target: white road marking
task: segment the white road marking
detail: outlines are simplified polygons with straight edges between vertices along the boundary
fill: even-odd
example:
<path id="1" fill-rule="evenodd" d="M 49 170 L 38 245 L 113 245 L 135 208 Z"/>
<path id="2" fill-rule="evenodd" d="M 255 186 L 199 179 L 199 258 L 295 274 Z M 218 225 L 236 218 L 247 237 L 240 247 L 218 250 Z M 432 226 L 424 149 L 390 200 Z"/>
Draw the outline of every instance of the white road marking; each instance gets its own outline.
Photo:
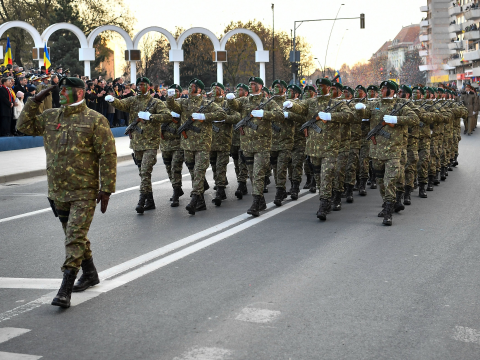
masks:
<path id="1" fill-rule="evenodd" d="M 28 312 L 45 304 L 50 304 L 53 298 L 57 293 L 56 291 L 47 294 L 41 297 L 30 302 L 0 314 L 0 322 L 7 320 L 24 313 Z"/>
<path id="2" fill-rule="evenodd" d="M 280 316 L 281 312 L 267 309 L 263 309 L 247 307 L 241 310 L 243 311 L 234 319 L 241 321 L 257 323 L 268 323 L 273 321 Z"/>
<path id="3" fill-rule="evenodd" d="M 460 341 L 462 342 L 480 344 L 480 331 L 472 328 L 460 326 L 455 326 L 453 336 L 452 336 L 454 340 Z"/>
<path id="4" fill-rule="evenodd" d="M 43 357 L 41 356 L 32 355 L 20 354 L 14 353 L 0 352 L 0 360 L 35 360 L 40 359 Z"/>
<path id="5" fill-rule="evenodd" d="M 47 279 L 25 278 L 10 278 L 0 277 L 0 289 L 57 289 L 61 286 L 62 279 Z"/>
<path id="6" fill-rule="evenodd" d="M 0 328 L 0 343 L 6 342 L 7 341 L 11 339 L 24 334 L 30 331 L 30 329 L 16 328 L 7 327 L 3 328 Z"/>
<path id="7" fill-rule="evenodd" d="M 201 348 L 195 348 L 185 353 L 180 357 L 176 357 L 172 360 L 222 360 L 230 358 L 232 354 L 232 351 L 225 349 L 210 347 L 205 347 Z"/>

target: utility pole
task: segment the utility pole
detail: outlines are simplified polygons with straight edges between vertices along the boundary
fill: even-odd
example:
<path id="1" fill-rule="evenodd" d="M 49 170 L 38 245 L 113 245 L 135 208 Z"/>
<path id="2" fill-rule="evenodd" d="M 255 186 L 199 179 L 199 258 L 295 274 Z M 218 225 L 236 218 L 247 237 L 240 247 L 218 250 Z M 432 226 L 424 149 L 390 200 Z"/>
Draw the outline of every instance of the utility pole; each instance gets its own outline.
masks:
<path id="1" fill-rule="evenodd" d="M 275 79 L 275 41 L 274 22 L 274 4 L 272 3 L 271 5 L 273 21 L 272 22 L 273 33 L 272 40 L 272 79 L 272 83 Z"/>

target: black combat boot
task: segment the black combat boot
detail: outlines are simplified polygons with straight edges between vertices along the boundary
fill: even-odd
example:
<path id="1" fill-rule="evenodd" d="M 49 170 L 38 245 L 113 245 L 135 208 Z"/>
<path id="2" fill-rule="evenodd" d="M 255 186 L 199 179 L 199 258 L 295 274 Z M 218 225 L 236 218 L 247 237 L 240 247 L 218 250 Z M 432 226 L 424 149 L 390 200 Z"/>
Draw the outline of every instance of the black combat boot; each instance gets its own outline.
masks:
<path id="1" fill-rule="evenodd" d="M 376 177 L 372 177 L 371 182 L 370 189 L 377 189 L 377 186 Z"/>
<path id="2" fill-rule="evenodd" d="M 414 189 L 415 191 L 418 187 L 418 180 L 415 176 L 414 183 L 413 191 Z"/>
<path id="3" fill-rule="evenodd" d="M 173 201 L 175 193 L 175 191 L 173 188 L 173 193 L 169 200 L 169 201 Z"/>
<path id="4" fill-rule="evenodd" d="M 263 211 L 267 209 L 267 207 L 265 199 L 263 195 L 260 196 L 259 205 L 259 211 Z"/>
<path id="5" fill-rule="evenodd" d="M 353 191 L 358 191 L 359 189 L 360 184 L 360 180 L 361 179 L 357 178 L 355 184 L 353 188 Z"/>
<path id="6" fill-rule="evenodd" d="M 316 181 L 313 175 L 312 174 L 312 179 L 310 183 L 310 186 L 309 191 L 311 193 L 316 193 Z"/>
<path id="7" fill-rule="evenodd" d="M 383 224 L 387 226 L 391 226 L 392 224 L 392 217 L 393 203 L 389 202 L 386 202 L 385 205 L 385 212 L 383 220 Z"/>
<path id="8" fill-rule="evenodd" d="M 210 187 L 208 182 L 205 177 L 204 182 L 204 192 L 208 190 Z"/>
<path id="9" fill-rule="evenodd" d="M 440 172 L 437 171 L 433 181 L 434 185 L 439 185 L 440 183 L 439 176 Z"/>
<path id="10" fill-rule="evenodd" d="M 445 166 L 444 169 L 445 176 L 448 177 L 449 175 L 448 170 L 448 166 Z"/>
<path id="11" fill-rule="evenodd" d="M 433 175 L 429 175 L 428 178 L 428 184 L 426 190 L 429 191 L 433 191 L 434 189 L 434 184 L 435 176 Z"/>
<path id="12" fill-rule="evenodd" d="M 93 262 L 93 257 L 89 259 L 82 261 L 81 265 L 83 272 L 81 276 L 77 282 L 73 287 L 73 292 L 79 292 L 83 291 L 92 286 L 99 284 L 99 277 Z"/>
<path id="13" fill-rule="evenodd" d="M 348 184 L 347 183 L 346 198 L 346 202 L 349 203 L 353 203 L 354 201 L 353 195 L 354 185 Z"/>
<path id="14" fill-rule="evenodd" d="M 394 211 L 398 213 L 399 212 L 406 209 L 402 202 L 403 194 L 405 193 L 398 191 L 396 193 L 396 201 L 394 205 Z"/>
<path id="15" fill-rule="evenodd" d="M 50 305 L 59 306 L 63 308 L 70 308 L 70 303 L 71 295 L 76 277 L 76 272 L 72 269 L 68 269 L 63 272 L 63 280 L 60 288 L 56 296 Z"/>
<path id="16" fill-rule="evenodd" d="M 341 209 L 341 196 L 342 192 L 340 191 L 334 191 L 333 197 L 332 208 L 333 211 L 340 211 Z"/>
<path id="17" fill-rule="evenodd" d="M 403 204 L 406 205 L 411 205 L 411 193 L 413 189 L 409 186 L 408 185 L 406 186 L 405 187 L 404 199 Z"/>
<path id="18" fill-rule="evenodd" d="M 171 207 L 178 207 L 179 205 L 179 197 L 183 195 L 184 194 L 182 189 L 180 186 L 176 186 L 175 188 L 174 186 L 174 193 L 172 199 Z"/>
<path id="19" fill-rule="evenodd" d="M 198 196 L 196 208 L 196 212 L 206 210 L 206 205 L 204 197 L 204 194 L 202 194 Z"/>
<path id="20" fill-rule="evenodd" d="M 385 201 L 382 205 L 382 211 L 379 212 L 377 216 L 380 217 L 384 217 L 385 215 L 385 208 L 386 204 Z"/>
<path id="21" fill-rule="evenodd" d="M 235 193 L 235 195 L 238 199 L 242 199 L 244 194 L 245 195 L 248 194 L 247 185 L 246 187 L 246 182 L 238 182 L 238 187 Z"/>
<path id="22" fill-rule="evenodd" d="M 146 194 L 146 199 L 144 207 L 144 210 L 151 210 L 156 208 L 155 205 L 155 203 L 153 197 L 153 193 L 151 192 Z"/>
<path id="23" fill-rule="evenodd" d="M 290 196 L 292 200 L 296 200 L 298 199 L 299 189 L 299 182 L 295 181 L 293 181 L 291 192 L 291 196 Z"/>
<path id="24" fill-rule="evenodd" d="M 445 171 L 446 168 L 442 166 L 441 168 L 440 177 L 441 181 L 445 181 L 446 179 L 446 172 L 445 174 L 446 169 Z"/>
<path id="25" fill-rule="evenodd" d="M 282 205 L 282 202 L 286 195 L 285 193 L 285 189 L 278 187 L 276 189 L 276 193 L 274 201 L 274 204 L 278 207 Z"/>
<path id="26" fill-rule="evenodd" d="M 341 193 L 341 198 L 346 198 L 347 186 L 347 184 L 344 184 L 344 187 L 342 192 Z"/>
<path id="27" fill-rule="evenodd" d="M 306 177 L 306 182 L 304 186 L 303 185 L 303 189 L 309 189 L 310 187 L 311 182 L 313 177 L 313 175 L 309 174 L 307 174 Z"/>
<path id="28" fill-rule="evenodd" d="M 326 220 L 326 217 L 329 212 L 330 205 L 330 201 L 325 199 L 320 199 L 320 204 L 319 209 L 316 214 L 318 219 L 322 220 Z"/>
<path id="29" fill-rule="evenodd" d="M 264 181 L 264 186 L 263 193 L 268 193 L 268 184 L 270 184 L 270 181 L 269 176 L 265 176 Z"/>
<path id="30" fill-rule="evenodd" d="M 449 171 L 453 171 L 454 164 L 454 160 L 452 159 L 450 159 L 450 161 L 447 167 L 448 172 Z"/>
<path id="31" fill-rule="evenodd" d="M 213 202 L 216 206 L 220 206 L 222 201 L 227 199 L 225 192 L 225 187 L 217 186 L 216 195 L 214 199 L 212 199 L 212 204 Z"/>
<path id="32" fill-rule="evenodd" d="M 458 154 L 456 154 L 454 158 L 454 164 L 455 168 L 459 163 L 458 162 Z"/>
<path id="33" fill-rule="evenodd" d="M 186 210 L 188 211 L 190 215 L 195 215 L 196 210 L 198 201 L 200 196 L 192 193 L 190 203 L 186 206 Z"/>
<path id="34" fill-rule="evenodd" d="M 359 195 L 362 196 L 366 196 L 367 194 L 366 187 L 367 179 L 360 179 L 359 188 Z"/>
<path id="35" fill-rule="evenodd" d="M 286 196 L 284 197 L 290 196 L 294 185 L 292 180 L 290 181 L 291 185 L 290 190 L 286 191 Z"/>
<path id="36" fill-rule="evenodd" d="M 140 194 L 138 204 L 137 203 L 136 209 L 137 213 L 142 214 L 143 214 L 145 209 L 144 208 L 145 203 L 147 194 L 141 193 Z"/>
<path id="37" fill-rule="evenodd" d="M 426 185 L 425 183 L 419 183 L 419 197 L 423 198 L 427 198 L 427 194 L 425 189 Z"/>
<path id="38" fill-rule="evenodd" d="M 259 195 L 253 195 L 253 202 L 250 208 L 247 210 L 247 214 L 257 217 L 260 215 L 259 208 L 259 204 L 261 196 Z"/>

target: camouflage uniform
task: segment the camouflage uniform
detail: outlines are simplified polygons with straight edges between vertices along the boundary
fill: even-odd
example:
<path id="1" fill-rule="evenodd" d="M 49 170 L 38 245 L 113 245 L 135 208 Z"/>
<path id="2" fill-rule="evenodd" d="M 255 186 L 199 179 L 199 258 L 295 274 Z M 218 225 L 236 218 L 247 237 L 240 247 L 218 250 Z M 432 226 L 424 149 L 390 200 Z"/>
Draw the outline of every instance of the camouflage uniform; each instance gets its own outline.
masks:
<path id="1" fill-rule="evenodd" d="M 340 135 L 341 135 L 337 158 L 336 161 L 335 172 L 333 184 L 333 190 L 342 193 L 344 190 L 344 183 L 348 161 L 350 151 L 351 131 L 351 123 L 342 123 L 340 126 Z M 353 112 L 347 104 L 345 100 L 339 100 L 345 102 L 346 106 L 350 109 L 353 116 Z M 354 117 L 352 116 L 352 122 Z"/>
<path id="2" fill-rule="evenodd" d="M 430 148 L 431 136 L 430 125 L 434 120 L 433 114 L 418 106 L 414 106 L 413 109 L 417 115 L 419 119 L 418 136 L 418 158 L 417 165 L 418 183 L 424 185 L 428 183 L 428 167 L 430 159 Z M 416 100 L 415 104 L 417 105 L 421 102 Z M 432 102 L 427 101 L 427 105 Z"/>
<path id="3" fill-rule="evenodd" d="M 234 162 L 234 166 L 237 179 L 237 182 L 246 182 L 248 175 L 248 170 L 244 161 L 242 151 L 240 147 L 240 130 L 234 131 L 232 129 L 232 145 L 230 151 L 230 155 Z M 243 97 L 236 100 L 243 102 L 248 102 L 248 97 Z"/>
<path id="4" fill-rule="evenodd" d="M 116 172 L 116 164 L 117 160 L 114 139 L 107 120 L 103 115 L 87 108 L 85 101 L 76 106 L 71 106 L 46 110 L 42 114 L 37 115 L 40 104 L 29 98 L 21 114 L 17 124 L 18 130 L 28 135 L 43 136 L 47 160 L 48 197 L 54 201 L 65 235 L 66 259 L 61 270 L 72 269 L 77 273 L 83 260 L 89 260 L 92 256 L 87 235 L 95 210 L 95 200 L 99 190 L 109 193 L 115 192 Z"/>
<path id="5" fill-rule="evenodd" d="M 407 160 L 405 166 L 404 176 L 405 182 L 405 186 L 408 186 L 410 190 L 414 188 L 414 183 L 416 176 L 418 160 L 419 159 L 418 152 L 418 147 L 420 132 L 420 128 L 419 124 L 414 126 L 409 126 L 408 129 L 407 155 Z M 416 107 L 414 103 L 410 102 L 409 106 L 416 114 L 420 121 L 421 113 L 415 111 Z"/>
<path id="6" fill-rule="evenodd" d="M 362 120 L 359 116 L 355 111 L 355 103 L 358 101 L 356 100 L 349 105 L 351 109 L 354 114 L 354 119 L 350 126 L 351 130 L 350 147 L 346 171 L 345 180 L 345 184 L 354 186 L 356 181 L 357 175 L 359 175 L 359 159 L 360 151 L 364 136 L 362 139 Z"/>
<path id="7" fill-rule="evenodd" d="M 288 168 L 290 182 L 291 180 L 300 184 L 302 180 L 304 162 L 306 167 L 305 174 L 311 174 L 310 168 L 306 162 L 305 155 L 306 138 L 303 132 L 300 131 L 300 128 L 305 121 L 306 123 L 306 117 L 294 113 L 287 109 L 288 114 L 289 113 L 288 117 L 294 121 L 294 139 L 293 148 L 291 152 L 291 161 Z M 294 103 L 298 103 L 301 101 L 298 99 L 293 99 L 292 102 Z"/>
<path id="8" fill-rule="evenodd" d="M 370 140 L 365 140 L 370 130 L 370 119 L 362 119 L 361 129 L 362 131 L 362 135 L 361 146 L 359 156 L 359 178 L 366 181 L 369 177 L 370 171 Z M 373 101 L 377 101 L 379 99 L 367 99 L 367 104 Z"/>

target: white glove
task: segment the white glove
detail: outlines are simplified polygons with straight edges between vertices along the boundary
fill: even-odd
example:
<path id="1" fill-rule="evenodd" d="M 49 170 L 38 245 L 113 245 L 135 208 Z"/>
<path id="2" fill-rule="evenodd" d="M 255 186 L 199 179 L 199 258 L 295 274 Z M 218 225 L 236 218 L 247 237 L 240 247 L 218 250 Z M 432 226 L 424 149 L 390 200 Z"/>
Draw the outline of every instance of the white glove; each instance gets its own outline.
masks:
<path id="1" fill-rule="evenodd" d="M 318 114 L 321 120 L 327 121 L 331 121 L 331 115 L 330 113 L 320 112 Z"/>
<path id="2" fill-rule="evenodd" d="M 233 100 L 235 98 L 235 94 L 234 93 L 230 93 L 226 95 L 226 99 L 229 100 Z"/>
<path id="3" fill-rule="evenodd" d="M 172 117 L 176 118 L 180 118 L 180 114 L 177 113 L 172 111 L 171 114 Z"/>
<path id="4" fill-rule="evenodd" d="M 397 116 L 384 115 L 383 119 L 386 123 L 393 124 L 397 124 Z"/>
<path id="5" fill-rule="evenodd" d="M 370 121 L 370 119 L 362 119 L 362 122 Z"/>
<path id="6" fill-rule="evenodd" d="M 145 120 L 150 120 L 151 113 L 149 112 L 143 112 L 143 111 L 138 113 L 138 118 Z"/>
<path id="7" fill-rule="evenodd" d="M 264 112 L 264 110 L 252 110 L 251 115 L 254 117 L 259 118 L 263 118 Z"/>
<path id="8" fill-rule="evenodd" d="M 290 101 L 286 101 L 283 103 L 283 107 L 286 108 L 291 108 L 293 105 L 294 104 Z"/>
<path id="9" fill-rule="evenodd" d="M 361 110 L 366 108 L 366 107 L 365 105 L 361 103 L 357 103 L 355 106 L 356 111 L 357 110 Z"/>
<path id="10" fill-rule="evenodd" d="M 288 112 L 284 112 L 284 118 L 288 118 L 288 114 L 290 114 Z"/>
<path id="11" fill-rule="evenodd" d="M 205 114 L 201 113 L 193 113 L 192 116 L 193 119 L 196 120 L 205 120 Z"/>
<path id="12" fill-rule="evenodd" d="M 110 103 L 114 101 L 114 97 L 112 95 L 108 95 L 105 97 L 105 101 L 110 102 Z"/>
<path id="13" fill-rule="evenodd" d="M 173 97 L 175 94 L 175 89 L 168 89 L 167 92 L 167 96 L 169 97 Z"/>

